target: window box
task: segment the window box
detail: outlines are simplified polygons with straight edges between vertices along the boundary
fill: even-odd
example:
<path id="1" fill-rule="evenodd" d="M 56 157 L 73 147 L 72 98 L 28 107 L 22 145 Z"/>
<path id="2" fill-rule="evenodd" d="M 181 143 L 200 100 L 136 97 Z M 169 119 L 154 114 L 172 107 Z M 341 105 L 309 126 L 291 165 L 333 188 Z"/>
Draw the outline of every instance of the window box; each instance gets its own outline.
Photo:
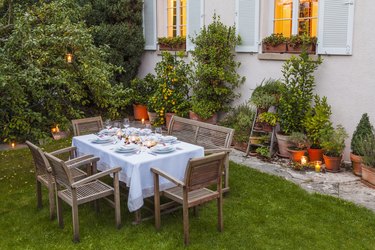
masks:
<path id="1" fill-rule="evenodd" d="M 263 53 L 286 53 L 287 51 L 287 45 L 286 43 L 282 43 L 274 46 L 267 44 L 262 44 L 262 47 Z"/>
<path id="2" fill-rule="evenodd" d="M 294 47 L 288 44 L 287 51 L 287 53 L 296 54 L 300 54 L 302 51 L 302 47 L 301 45 L 295 46 Z M 315 54 L 316 52 L 316 48 L 315 44 L 312 44 L 307 46 L 307 53 L 310 54 Z"/>
<path id="3" fill-rule="evenodd" d="M 159 50 L 164 51 L 185 51 L 186 49 L 186 38 L 184 37 L 177 36 L 175 37 L 162 37 L 158 38 Z"/>
<path id="4" fill-rule="evenodd" d="M 186 43 L 182 44 L 181 44 L 174 46 L 162 44 L 159 44 L 159 50 L 162 51 L 186 51 Z"/>

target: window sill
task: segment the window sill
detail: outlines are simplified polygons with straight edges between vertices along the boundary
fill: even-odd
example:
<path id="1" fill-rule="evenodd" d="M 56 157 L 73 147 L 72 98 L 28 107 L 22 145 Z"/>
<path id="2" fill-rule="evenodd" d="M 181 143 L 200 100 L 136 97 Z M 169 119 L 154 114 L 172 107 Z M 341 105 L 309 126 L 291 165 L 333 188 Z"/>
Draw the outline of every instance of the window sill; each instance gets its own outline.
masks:
<path id="1" fill-rule="evenodd" d="M 258 59 L 261 60 L 266 60 L 281 61 L 285 61 L 289 59 L 293 56 L 299 56 L 299 54 L 294 54 L 286 53 L 280 54 L 282 53 L 261 53 L 263 54 L 258 54 Z M 317 60 L 318 58 L 318 56 L 316 55 L 309 55 L 310 58 L 314 60 Z"/>
<path id="2" fill-rule="evenodd" d="M 181 50 L 179 51 L 163 50 L 158 50 L 156 51 L 158 56 L 161 56 L 163 52 L 165 52 L 169 53 L 173 55 L 181 54 L 182 52 L 183 56 L 183 57 L 187 57 L 188 56 L 188 52 L 186 51 Z"/>

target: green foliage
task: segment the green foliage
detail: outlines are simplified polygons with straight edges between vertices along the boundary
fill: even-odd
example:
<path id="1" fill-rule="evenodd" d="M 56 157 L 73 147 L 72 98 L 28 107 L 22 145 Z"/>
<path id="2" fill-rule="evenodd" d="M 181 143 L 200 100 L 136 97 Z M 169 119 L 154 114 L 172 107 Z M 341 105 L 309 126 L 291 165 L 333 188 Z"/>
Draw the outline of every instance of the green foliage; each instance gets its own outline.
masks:
<path id="1" fill-rule="evenodd" d="M 259 121 L 261 122 L 265 122 L 269 124 L 269 125 L 273 127 L 276 126 L 276 125 L 278 121 L 278 114 L 270 112 L 264 112 L 259 115 Z"/>
<path id="2" fill-rule="evenodd" d="M 281 44 L 286 42 L 288 40 L 280 33 L 276 33 L 278 34 L 271 34 L 270 36 L 266 37 L 262 40 L 262 43 L 268 45 L 273 46 L 273 47 Z"/>
<path id="3" fill-rule="evenodd" d="M 171 112 L 181 116 L 186 116 L 190 108 L 189 97 L 189 85 L 191 71 L 189 65 L 184 62 L 182 55 L 176 55 L 174 56 L 167 52 L 162 52 L 162 61 L 157 63 L 155 69 L 156 74 L 155 81 L 157 85 L 156 90 L 150 101 L 150 108 L 156 112 L 158 116 L 154 124 L 154 126 L 164 124 L 164 119 L 165 113 Z"/>
<path id="4" fill-rule="evenodd" d="M 265 81 L 263 80 L 261 84 L 255 88 L 253 92 L 249 101 L 253 104 L 258 108 L 260 109 L 267 110 L 272 106 L 277 106 L 279 101 L 279 98 L 283 88 L 283 84 L 279 80 L 271 79 L 271 78 Z"/>
<path id="5" fill-rule="evenodd" d="M 339 125 L 335 128 L 337 129 L 331 128 L 326 128 L 322 136 L 321 143 L 322 148 L 324 152 L 327 156 L 336 157 L 337 157 L 341 156 L 343 151 L 345 148 L 345 140 L 348 136 L 348 135 L 343 126 Z"/>
<path id="6" fill-rule="evenodd" d="M 232 128 L 235 130 L 234 136 L 234 140 L 238 142 L 247 142 L 249 138 L 252 123 L 255 116 L 255 112 L 253 108 L 252 107 L 246 104 L 241 104 L 231 110 L 224 119 L 224 120 L 220 122 L 220 125 Z"/>
<path id="7" fill-rule="evenodd" d="M 313 92 L 315 85 L 315 79 L 313 73 L 321 63 L 320 57 L 317 61 L 310 59 L 307 53 L 303 52 L 299 57 L 292 57 L 284 63 L 282 70 L 285 87 L 282 92 L 278 108 L 281 131 L 286 134 L 290 134 L 293 132 L 303 131 L 303 127 L 302 122 L 307 112 L 311 107 L 311 102 L 313 98 Z"/>
<path id="8" fill-rule="evenodd" d="M 373 128 L 372 129 L 372 133 L 364 134 L 363 136 L 356 146 L 357 146 L 359 150 L 362 154 L 362 160 L 365 165 L 369 167 L 375 168 L 375 132 Z"/>
<path id="9" fill-rule="evenodd" d="M 159 37 L 158 40 L 158 44 L 161 45 L 167 46 L 172 48 L 176 48 L 182 46 L 184 44 L 186 44 L 186 39 L 185 37 L 177 36 L 175 37 Z"/>
<path id="10" fill-rule="evenodd" d="M 351 149 L 353 153 L 353 154 L 362 156 L 365 154 L 364 153 L 361 146 L 363 139 L 369 136 L 374 136 L 374 129 L 371 123 L 370 122 L 369 117 L 367 113 L 364 113 L 361 118 L 353 134 L 351 142 Z"/>
<path id="11" fill-rule="evenodd" d="M 157 84 L 155 78 L 155 76 L 151 74 L 147 74 L 144 79 L 136 78 L 131 81 L 132 97 L 133 101 L 137 104 L 139 104 L 148 105 L 149 101 L 154 94 L 157 88 Z"/>
<path id="12" fill-rule="evenodd" d="M 1 129 L 0 136 L 1 140 L 34 140 L 50 136 L 50 128 L 59 123 L 61 129 L 67 129 L 71 119 L 100 114 L 114 118 L 119 115 L 120 109 L 129 103 L 128 91 L 118 86 L 112 87 L 109 81 L 117 68 L 103 61 L 107 55 L 105 47 L 99 48 L 93 45 L 93 41 L 90 31 L 81 20 L 81 15 L 84 11 L 71 0 L 62 0 L 34 5 L 25 11 L 21 9 L 15 10 L 15 18 L 14 29 L 5 44 L 0 50 L 0 107 L 0 125 Z M 74 52 L 74 61 L 69 65 L 65 60 L 65 55 L 69 49 Z"/>
<path id="13" fill-rule="evenodd" d="M 305 117 L 302 122 L 304 128 L 307 134 L 308 138 L 312 144 L 311 147 L 314 148 L 320 148 L 320 140 L 322 137 L 322 133 L 328 128 L 332 127 L 332 124 L 330 120 L 331 113 L 331 106 L 327 102 L 327 97 L 320 98 L 317 94 L 314 97 L 314 103 L 315 101 L 314 107 L 308 110 Z"/>
<path id="14" fill-rule="evenodd" d="M 202 28 L 200 32 L 195 38 L 191 38 L 192 42 L 196 45 L 195 49 L 192 53 L 193 59 L 192 64 L 195 70 L 195 78 L 192 84 L 193 95 L 192 98 L 192 111 L 199 115 L 202 119 L 208 119 L 215 113 L 219 111 L 227 111 L 232 101 L 240 95 L 233 91 L 243 83 L 246 79 L 235 72 L 240 67 L 240 63 L 235 61 L 235 56 L 234 49 L 236 45 L 240 44 L 240 37 L 236 35 L 235 26 L 225 26 L 215 14 L 212 23 Z"/>
<path id="15" fill-rule="evenodd" d="M 270 152 L 268 148 L 269 147 L 260 147 L 256 148 L 255 152 L 259 154 L 261 156 L 266 158 L 270 158 Z"/>
<path id="16" fill-rule="evenodd" d="M 303 150 L 307 148 L 309 144 L 308 138 L 307 138 L 306 134 L 299 132 L 292 132 L 290 136 L 288 137 L 288 141 L 292 143 L 293 145 L 293 149 Z"/>
<path id="17" fill-rule="evenodd" d="M 130 81 L 136 77 L 144 49 L 143 24 L 142 17 L 143 5 L 143 1 L 139 0 L 76 0 L 83 5 L 90 5 L 89 11 L 86 11 L 85 19 L 88 26 L 92 28 L 94 39 L 96 46 L 109 45 L 107 61 L 112 64 L 123 68 L 124 70 L 116 74 L 114 78 L 116 83 L 121 83 L 125 86 L 130 86 Z"/>
<path id="18" fill-rule="evenodd" d="M 317 39 L 316 37 L 312 37 L 306 34 L 301 35 L 297 34 L 298 35 L 292 35 L 287 39 L 288 45 L 288 46 L 290 45 L 292 47 L 301 47 L 305 48 L 308 46 L 317 44 Z"/>

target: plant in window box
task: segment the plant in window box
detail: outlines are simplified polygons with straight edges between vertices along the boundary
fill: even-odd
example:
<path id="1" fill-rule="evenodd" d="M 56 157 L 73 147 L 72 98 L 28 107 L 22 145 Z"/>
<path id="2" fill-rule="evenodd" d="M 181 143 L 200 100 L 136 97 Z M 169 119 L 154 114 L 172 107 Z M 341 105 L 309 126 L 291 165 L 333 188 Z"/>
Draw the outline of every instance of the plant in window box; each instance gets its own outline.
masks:
<path id="1" fill-rule="evenodd" d="M 364 154 L 363 148 L 362 146 L 364 138 L 370 136 L 374 136 L 374 129 L 369 120 L 369 116 L 365 113 L 364 113 L 361 118 L 353 134 L 351 141 L 351 149 L 352 151 L 350 155 L 350 158 L 352 162 L 353 172 L 356 175 L 361 176 L 361 171 L 362 157 Z"/>
<path id="2" fill-rule="evenodd" d="M 160 37 L 158 38 L 159 50 L 178 51 L 185 51 L 186 49 L 186 38 L 181 36 L 177 36 L 175 37 Z"/>
<path id="3" fill-rule="evenodd" d="M 148 110 L 149 102 L 150 98 L 152 97 L 156 90 L 157 86 L 155 82 L 155 77 L 151 74 L 147 74 L 144 79 L 136 78 L 131 81 L 130 87 L 132 91 L 132 95 L 134 114 L 134 119 L 136 120 L 147 119 L 148 115 L 148 111 L 152 110 Z"/>
<path id="4" fill-rule="evenodd" d="M 266 37 L 262 40 L 262 43 L 263 53 L 285 53 L 287 50 L 287 44 L 286 42 L 287 40 L 282 34 L 278 33 L 276 34 L 271 34 L 270 36 Z"/>
<path id="5" fill-rule="evenodd" d="M 314 54 L 316 50 L 317 38 L 315 37 L 311 37 L 306 34 L 302 34 L 304 35 L 293 35 L 289 38 L 287 40 L 288 49 L 288 53 L 302 53 L 300 52 L 305 51 L 309 54 Z"/>
<path id="6" fill-rule="evenodd" d="M 301 158 L 307 153 L 307 148 L 309 144 L 308 138 L 307 137 L 304 133 L 298 132 L 293 132 L 288 139 L 291 144 L 292 145 L 288 147 L 289 154 L 290 152 L 290 157 L 292 161 L 297 163 L 301 162 Z"/>
<path id="7" fill-rule="evenodd" d="M 267 132 L 272 132 L 274 125 L 275 127 L 278 121 L 278 116 L 276 113 L 268 112 L 264 112 L 259 115 L 259 121 L 263 123 L 262 125 L 262 129 Z"/>
<path id="8" fill-rule="evenodd" d="M 358 144 L 358 145 L 360 149 L 363 153 L 362 160 L 363 164 L 362 165 L 362 181 L 367 185 L 373 188 L 375 188 L 375 141 L 374 130 L 372 130 L 372 133 L 365 136 L 362 139 Z"/>

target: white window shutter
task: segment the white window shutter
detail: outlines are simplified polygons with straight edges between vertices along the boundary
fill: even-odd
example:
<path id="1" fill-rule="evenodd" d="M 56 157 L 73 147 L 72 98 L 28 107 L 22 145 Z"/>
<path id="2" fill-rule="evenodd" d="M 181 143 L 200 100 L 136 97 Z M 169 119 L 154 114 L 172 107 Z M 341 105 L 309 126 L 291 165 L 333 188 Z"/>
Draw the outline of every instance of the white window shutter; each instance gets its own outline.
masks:
<path id="1" fill-rule="evenodd" d="M 318 42 L 318 54 L 325 54 L 348 55 L 352 55 L 353 26 L 354 14 L 354 0 L 319 0 L 319 19 Z"/>
<path id="2" fill-rule="evenodd" d="M 236 47 L 236 52 L 258 52 L 259 36 L 259 16 L 260 12 L 259 5 L 259 0 L 236 0 L 236 31 L 241 37 L 242 44 Z"/>
<path id="3" fill-rule="evenodd" d="M 189 51 L 194 50 L 195 46 L 192 42 L 191 43 L 190 37 L 194 37 L 199 33 L 201 28 L 203 27 L 204 21 L 204 1 L 200 0 L 188 0 L 187 3 L 187 39 L 186 37 L 187 51 Z"/>
<path id="4" fill-rule="evenodd" d="M 143 26 L 145 41 L 145 50 L 155 50 L 157 49 L 156 28 L 156 0 L 144 0 L 143 17 Z"/>

